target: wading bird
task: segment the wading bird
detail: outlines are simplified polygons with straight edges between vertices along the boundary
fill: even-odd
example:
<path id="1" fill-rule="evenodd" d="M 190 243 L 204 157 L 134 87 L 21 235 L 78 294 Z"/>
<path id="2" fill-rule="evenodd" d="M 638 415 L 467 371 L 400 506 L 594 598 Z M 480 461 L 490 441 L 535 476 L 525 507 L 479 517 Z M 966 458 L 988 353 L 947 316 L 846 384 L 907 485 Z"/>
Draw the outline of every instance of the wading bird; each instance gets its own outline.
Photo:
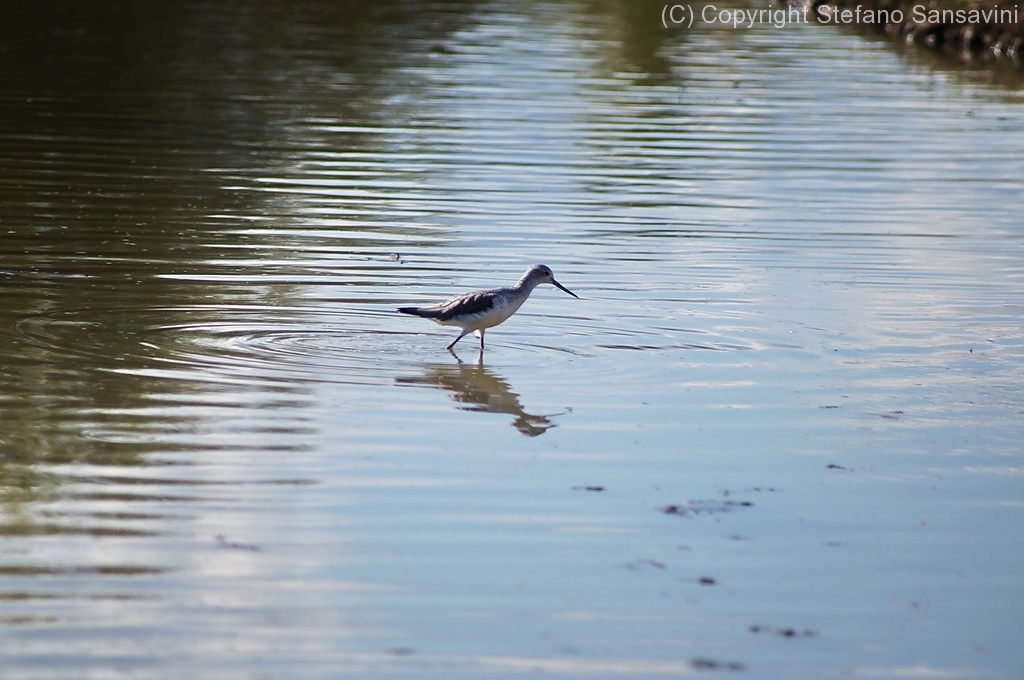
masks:
<path id="1" fill-rule="evenodd" d="M 487 329 L 502 323 L 518 310 L 538 285 L 549 283 L 574 297 L 578 296 L 555 280 L 551 269 L 542 263 L 529 268 L 514 286 L 467 293 L 438 304 L 420 307 L 399 307 L 399 312 L 430 319 L 442 325 L 461 327 L 462 333 L 446 348 L 451 351 L 457 342 L 473 331 L 479 336 L 481 353 L 484 348 L 484 334 Z"/>

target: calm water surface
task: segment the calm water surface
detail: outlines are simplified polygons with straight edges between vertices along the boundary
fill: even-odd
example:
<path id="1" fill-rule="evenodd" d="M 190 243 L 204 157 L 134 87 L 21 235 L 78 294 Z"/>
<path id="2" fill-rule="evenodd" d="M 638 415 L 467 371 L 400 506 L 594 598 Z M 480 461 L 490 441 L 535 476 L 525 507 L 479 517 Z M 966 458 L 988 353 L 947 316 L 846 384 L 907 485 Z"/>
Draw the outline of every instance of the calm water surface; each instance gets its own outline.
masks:
<path id="1" fill-rule="evenodd" d="M 819 26 L 663 30 L 658 3 L 262 4 L 178 2 L 115 9 L 83 2 L 14 9 L 0 32 L 0 515 L 0 659 L 4 678 L 327 678 L 398 674 L 414 677 L 679 677 L 713 671 L 744 677 L 1015 678 L 1024 666 L 1024 221 L 1024 98 L 1012 76 L 952 69 L 882 40 Z M 471 337 L 447 354 L 454 331 L 394 313 L 394 307 L 512 282 L 533 262 L 546 262 L 580 300 L 545 285 L 511 321 L 491 331 L 482 361 Z"/>

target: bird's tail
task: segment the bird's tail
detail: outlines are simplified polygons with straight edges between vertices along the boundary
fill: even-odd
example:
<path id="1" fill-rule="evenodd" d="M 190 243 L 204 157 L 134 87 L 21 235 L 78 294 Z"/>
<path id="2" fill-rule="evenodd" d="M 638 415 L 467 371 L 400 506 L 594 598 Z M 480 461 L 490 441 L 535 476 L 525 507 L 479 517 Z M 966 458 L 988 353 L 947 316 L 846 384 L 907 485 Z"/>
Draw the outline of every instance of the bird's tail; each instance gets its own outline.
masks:
<path id="1" fill-rule="evenodd" d="M 402 313 L 413 315 L 425 318 L 433 318 L 439 315 L 439 311 L 430 308 L 414 307 L 401 307 L 396 310 Z"/>

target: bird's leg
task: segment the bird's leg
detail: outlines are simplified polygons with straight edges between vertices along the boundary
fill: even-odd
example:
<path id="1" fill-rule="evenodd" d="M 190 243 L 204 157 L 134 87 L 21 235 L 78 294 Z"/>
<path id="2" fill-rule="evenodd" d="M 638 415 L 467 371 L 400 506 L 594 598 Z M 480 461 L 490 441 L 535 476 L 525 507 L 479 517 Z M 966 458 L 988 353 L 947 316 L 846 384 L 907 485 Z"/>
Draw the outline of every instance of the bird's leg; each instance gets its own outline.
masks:
<path id="1" fill-rule="evenodd" d="M 451 350 L 459 340 L 461 340 L 463 337 L 471 332 L 470 330 L 464 330 L 459 336 L 446 347 L 446 349 Z"/>
<path id="2" fill-rule="evenodd" d="M 477 331 L 480 339 L 480 349 L 481 353 L 483 352 L 484 348 L 484 339 L 485 329 L 481 329 Z"/>

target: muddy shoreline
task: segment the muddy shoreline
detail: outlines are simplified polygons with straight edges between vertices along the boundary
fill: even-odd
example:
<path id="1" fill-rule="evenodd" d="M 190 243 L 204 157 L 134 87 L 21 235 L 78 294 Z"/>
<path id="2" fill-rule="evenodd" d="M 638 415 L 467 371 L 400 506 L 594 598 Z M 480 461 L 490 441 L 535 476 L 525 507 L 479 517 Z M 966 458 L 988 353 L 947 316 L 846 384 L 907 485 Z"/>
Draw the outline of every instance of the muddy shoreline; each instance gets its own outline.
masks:
<path id="1" fill-rule="evenodd" d="M 818 23 L 869 27 L 894 36 L 909 44 L 919 44 L 953 55 L 968 62 L 989 61 L 1011 62 L 1024 66 L 1024 0 L 937 0 L 809 0 L 807 4 Z"/>

